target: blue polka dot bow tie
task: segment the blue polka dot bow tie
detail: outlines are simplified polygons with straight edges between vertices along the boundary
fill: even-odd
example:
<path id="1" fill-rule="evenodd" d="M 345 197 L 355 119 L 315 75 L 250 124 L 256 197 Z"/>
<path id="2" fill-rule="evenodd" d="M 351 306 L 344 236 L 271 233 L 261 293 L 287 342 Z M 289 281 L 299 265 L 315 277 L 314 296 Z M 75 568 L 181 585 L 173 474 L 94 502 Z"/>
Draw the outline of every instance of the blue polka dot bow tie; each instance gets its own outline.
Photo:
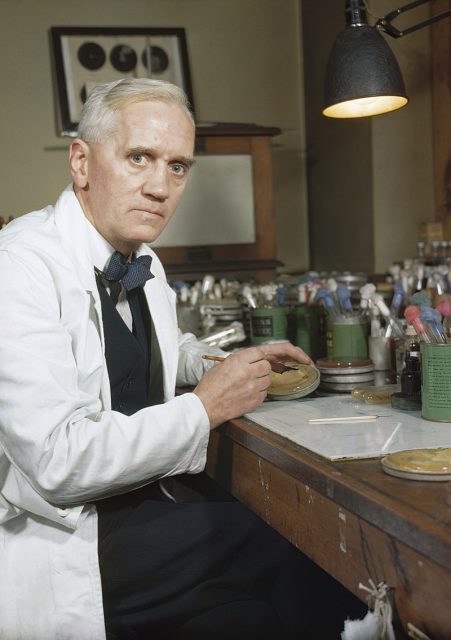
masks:
<path id="1" fill-rule="evenodd" d="M 103 274 L 105 279 L 110 282 L 115 282 L 120 281 L 124 288 L 128 291 L 144 285 L 146 281 L 154 277 L 150 270 L 152 260 L 151 256 L 145 255 L 138 257 L 130 262 L 119 252 L 117 251 L 112 254 L 107 270 Z"/>

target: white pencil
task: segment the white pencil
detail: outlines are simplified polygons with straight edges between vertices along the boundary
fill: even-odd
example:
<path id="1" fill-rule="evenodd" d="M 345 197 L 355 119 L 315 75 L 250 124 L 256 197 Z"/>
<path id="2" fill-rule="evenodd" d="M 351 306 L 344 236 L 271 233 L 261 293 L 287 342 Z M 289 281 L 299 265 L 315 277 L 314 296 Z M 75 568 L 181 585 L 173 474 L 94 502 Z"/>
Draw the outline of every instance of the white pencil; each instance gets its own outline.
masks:
<path id="1" fill-rule="evenodd" d="M 373 421 L 378 419 L 379 415 L 364 415 L 360 416 L 346 416 L 323 418 L 313 418 L 308 420 L 309 423 L 315 423 L 320 424 L 318 423 L 341 422 L 364 422 Z"/>

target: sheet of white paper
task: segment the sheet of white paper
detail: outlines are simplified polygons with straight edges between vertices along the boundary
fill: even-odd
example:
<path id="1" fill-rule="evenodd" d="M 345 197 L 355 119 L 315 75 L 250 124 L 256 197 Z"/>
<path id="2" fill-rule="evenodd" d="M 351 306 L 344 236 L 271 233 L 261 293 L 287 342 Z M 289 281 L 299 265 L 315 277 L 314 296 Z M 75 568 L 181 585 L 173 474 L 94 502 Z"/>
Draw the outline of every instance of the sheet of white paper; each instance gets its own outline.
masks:
<path id="1" fill-rule="evenodd" d="M 378 457 L 397 451 L 409 449 L 447 447 L 451 447 L 451 423 L 439 423 L 422 419 L 419 412 L 405 412 L 393 409 L 390 405 L 368 405 L 356 402 L 349 396 L 330 396 L 322 398 L 309 398 L 287 401 L 271 401 L 265 402 L 253 412 L 246 414 L 247 418 L 301 446 L 331 460 Z M 318 418 L 362 415 L 376 415 L 381 416 L 370 422 L 351 422 L 309 423 L 309 419 Z"/>

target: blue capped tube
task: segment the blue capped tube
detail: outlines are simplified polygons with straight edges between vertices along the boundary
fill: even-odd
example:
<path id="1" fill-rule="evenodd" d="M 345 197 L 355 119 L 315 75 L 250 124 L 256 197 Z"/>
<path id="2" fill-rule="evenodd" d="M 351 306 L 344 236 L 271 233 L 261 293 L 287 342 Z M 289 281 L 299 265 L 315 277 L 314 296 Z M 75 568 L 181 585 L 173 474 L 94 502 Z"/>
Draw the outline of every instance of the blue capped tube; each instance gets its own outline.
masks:
<path id="1" fill-rule="evenodd" d="M 379 310 L 381 314 L 385 319 L 387 323 L 387 329 L 386 327 L 385 337 L 389 337 L 392 335 L 402 338 L 404 338 L 404 331 L 401 323 L 399 319 L 395 318 L 390 312 L 389 308 L 385 303 L 381 294 L 375 293 L 371 299 L 374 304 Z"/>
<path id="2" fill-rule="evenodd" d="M 338 314 L 338 311 L 331 294 L 328 289 L 324 287 L 320 287 L 317 291 L 315 295 L 315 300 L 322 303 L 328 315 L 335 318 Z"/>
<path id="3" fill-rule="evenodd" d="M 429 307 L 422 307 L 420 311 L 420 319 L 422 323 L 426 326 L 428 332 L 430 331 L 435 339 L 436 342 L 442 343 L 446 343 L 447 341 L 446 335 L 441 322 L 441 316 L 440 312 L 436 309 Z"/>
<path id="4" fill-rule="evenodd" d="M 404 300 L 404 290 L 401 282 L 399 281 L 395 283 L 393 297 L 391 303 L 390 309 L 390 313 L 395 317 L 399 317 L 401 308 L 403 304 Z"/>
<path id="5" fill-rule="evenodd" d="M 348 287 L 341 283 L 337 285 L 336 294 L 340 304 L 342 310 L 345 315 L 349 315 L 352 311 L 352 305 L 350 297 L 350 293 Z"/>

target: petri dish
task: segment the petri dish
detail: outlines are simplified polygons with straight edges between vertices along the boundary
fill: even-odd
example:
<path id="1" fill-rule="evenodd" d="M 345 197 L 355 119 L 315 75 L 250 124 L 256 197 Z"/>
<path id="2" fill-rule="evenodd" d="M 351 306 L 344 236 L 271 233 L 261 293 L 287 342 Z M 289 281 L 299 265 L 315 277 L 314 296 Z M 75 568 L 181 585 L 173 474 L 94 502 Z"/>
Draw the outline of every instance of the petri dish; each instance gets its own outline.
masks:
<path id="1" fill-rule="evenodd" d="M 420 449 L 406 450 L 391 454 L 382 458 L 381 462 L 383 470 L 388 474 L 398 477 L 415 480 L 426 481 L 447 481 L 451 479 L 451 448 Z"/>
<path id="2" fill-rule="evenodd" d="M 355 388 L 352 392 L 352 397 L 357 400 L 369 404 L 391 404 L 391 395 L 396 392 L 400 392 L 400 385 L 396 384 L 391 384 L 389 385 L 383 385 L 379 386 L 375 385 L 367 388 Z"/>
<path id="3" fill-rule="evenodd" d="M 373 380 L 366 382 L 361 382 L 357 383 L 353 382 L 329 382 L 323 379 L 321 381 L 320 388 L 325 391 L 331 392 L 334 391 L 340 393 L 348 393 L 353 391 L 357 384 L 361 387 L 367 385 L 369 386 L 373 384 Z"/>
<path id="4" fill-rule="evenodd" d="M 330 383 L 337 383 L 343 382 L 347 383 L 370 382 L 374 382 L 374 374 L 373 372 L 354 374 L 333 374 L 329 375 L 321 371 L 322 381 Z"/>
<path id="5" fill-rule="evenodd" d="M 314 366 L 297 363 L 286 362 L 295 369 L 280 374 L 270 371 L 271 383 L 268 389 L 268 398 L 275 400 L 288 400 L 301 398 L 315 391 L 319 384 L 320 380 L 320 373 Z"/>
<path id="6" fill-rule="evenodd" d="M 323 358 L 316 360 L 316 366 L 322 373 L 333 374 L 347 374 L 366 373 L 374 371 L 374 365 L 371 359 L 364 359 L 356 360 L 348 356 L 344 356 L 336 359 Z"/>

